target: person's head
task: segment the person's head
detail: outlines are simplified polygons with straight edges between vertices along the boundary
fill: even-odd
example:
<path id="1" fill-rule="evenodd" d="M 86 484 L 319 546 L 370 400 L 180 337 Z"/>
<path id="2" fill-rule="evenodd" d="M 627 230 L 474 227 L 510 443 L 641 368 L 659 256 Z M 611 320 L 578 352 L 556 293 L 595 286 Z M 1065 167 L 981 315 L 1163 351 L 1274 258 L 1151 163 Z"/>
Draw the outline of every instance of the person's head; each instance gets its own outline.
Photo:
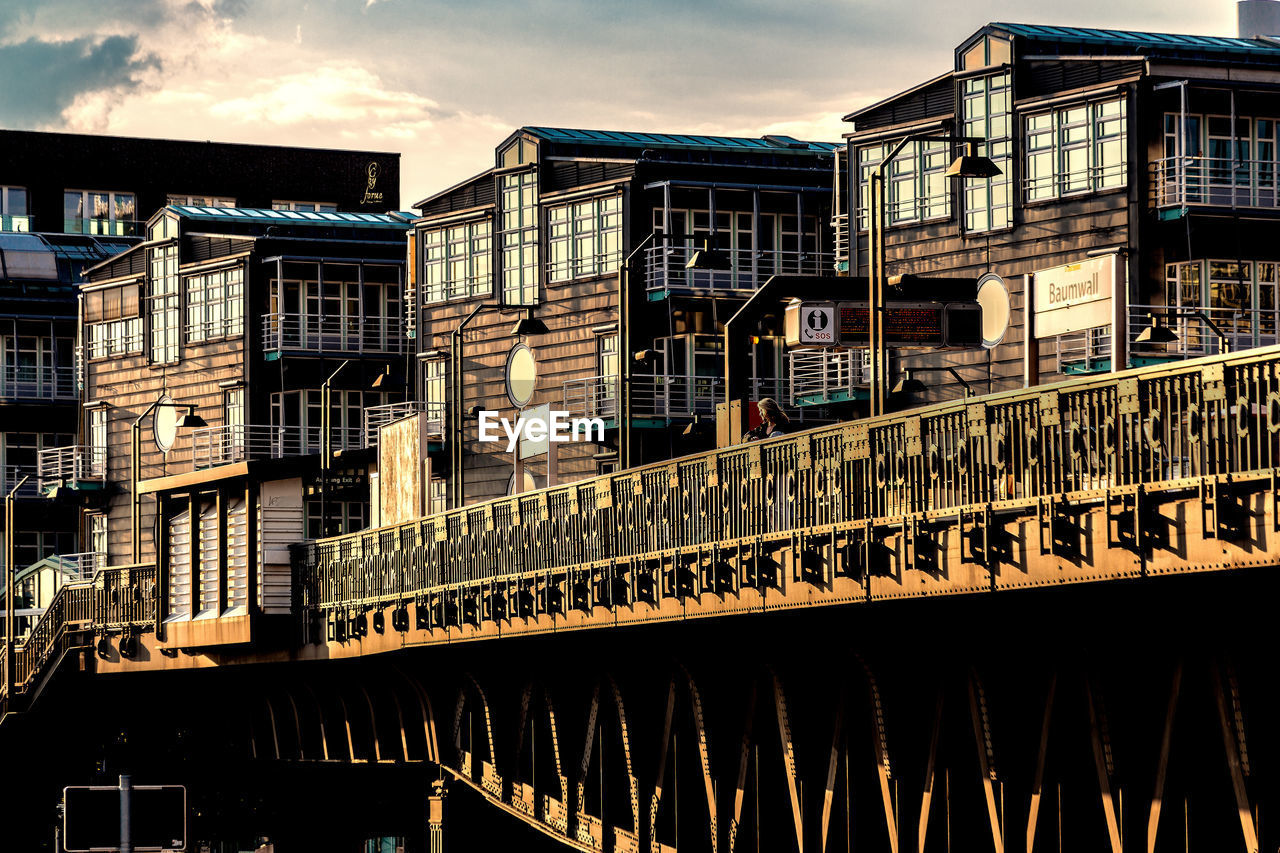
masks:
<path id="1" fill-rule="evenodd" d="M 762 420 L 774 425 L 785 425 L 789 423 L 789 418 L 781 409 L 775 400 L 771 398 L 763 398 L 758 403 L 758 411 Z"/>

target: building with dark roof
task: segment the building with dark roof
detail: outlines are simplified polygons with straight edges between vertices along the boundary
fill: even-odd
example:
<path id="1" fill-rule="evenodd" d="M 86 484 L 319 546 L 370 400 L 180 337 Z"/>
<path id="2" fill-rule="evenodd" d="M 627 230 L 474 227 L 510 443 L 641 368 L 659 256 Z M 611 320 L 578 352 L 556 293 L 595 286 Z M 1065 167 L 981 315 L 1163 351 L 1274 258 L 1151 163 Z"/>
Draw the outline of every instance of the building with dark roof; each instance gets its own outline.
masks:
<path id="1" fill-rule="evenodd" d="M 156 562 L 168 641 L 183 647 L 245 640 L 258 618 L 289 611 L 292 593 L 288 547 L 305 538 L 363 528 L 370 518 L 365 409 L 403 400 L 404 390 L 376 380 L 403 376 L 408 346 L 403 323 L 404 255 L 410 216 L 169 205 L 150 218 L 145 241 L 90 268 L 80 291 L 79 339 L 82 343 L 83 425 L 78 444 L 41 450 L 39 486 L 45 494 L 82 508 L 87 539 L 109 566 Z"/>
<path id="2" fill-rule="evenodd" d="M 913 139 L 889 167 L 885 211 L 887 273 L 1000 276 L 1011 295 L 1012 323 L 1000 344 L 990 351 L 900 356 L 894 367 L 936 371 L 951 365 L 976 389 L 1017 387 L 1044 377 L 1275 343 L 1280 325 L 1280 245 L 1274 237 L 1280 224 L 1280 41 L 1266 37 L 1230 38 L 992 22 L 956 45 L 947 71 L 845 116 L 852 126 L 841 166 L 849 185 L 841 231 L 851 248 L 841 259 L 852 276 L 869 270 L 869 185 L 872 172 L 898 141 Z M 979 151 L 1001 168 L 1000 176 L 953 183 L 943 175 L 959 145 L 928 138 L 939 136 L 980 137 Z M 935 398 L 959 393 L 942 371 L 928 394 Z M 1022 345 L 1030 321 L 1036 346 Z"/>
<path id="3" fill-rule="evenodd" d="M 493 168 L 416 203 L 410 324 L 420 364 L 417 405 L 431 421 L 432 509 L 596 474 L 624 463 L 663 459 L 712 445 L 716 404 L 724 400 L 722 324 L 774 273 L 832 273 L 831 178 L 836 145 L 776 136 L 755 138 L 523 127 L 496 146 Z M 517 454 L 480 440 L 480 411 L 511 419 L 550 410 L 603 420 L 606 434 L 596 441 L 523 445 Z M 740 354 L 756 397 L 787 397 L 779 303 L 768 320 L 753 328 L 750 349 Z M 715 269 L 689 269 L 696 252 L 710 247 Z M 539 323 L 546 325 L 545 334 L 525 334 Z M 538 322 L 514 328 L 522 317 Z"/>

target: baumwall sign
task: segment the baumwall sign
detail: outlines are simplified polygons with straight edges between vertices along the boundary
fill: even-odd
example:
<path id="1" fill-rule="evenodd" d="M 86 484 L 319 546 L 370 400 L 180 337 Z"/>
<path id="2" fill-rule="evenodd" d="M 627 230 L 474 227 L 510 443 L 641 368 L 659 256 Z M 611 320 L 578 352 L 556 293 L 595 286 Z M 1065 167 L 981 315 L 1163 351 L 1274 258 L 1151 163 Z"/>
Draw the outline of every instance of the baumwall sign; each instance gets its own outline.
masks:
<path id="1" fill-rule="evenodd" d="M 1118 255 L 1112 254 L 1048 269 L 1034 273 L 1032 286 L 1035 316 L 1035 333 L 1037 337 L 1049 337 L 1107 325 L 1111 322 L 1111 313 Z"/>

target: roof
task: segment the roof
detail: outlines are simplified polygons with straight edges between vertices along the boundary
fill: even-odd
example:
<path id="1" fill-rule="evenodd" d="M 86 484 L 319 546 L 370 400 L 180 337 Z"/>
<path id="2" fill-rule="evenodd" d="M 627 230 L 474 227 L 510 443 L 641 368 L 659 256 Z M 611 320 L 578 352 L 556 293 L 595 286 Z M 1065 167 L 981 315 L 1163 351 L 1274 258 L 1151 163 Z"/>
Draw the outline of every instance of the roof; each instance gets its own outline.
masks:
<path id="1" fill-rule="evenodd" d="M 86 268 L 127 250 L 139 242 L 138 238 L 54 233 L 6 232 L 0 234 L 0 276 L 7 280 L 34 281 L 69 284 L 84 280 L 83 273 Z"/>
<path id="2" fill-rule="evenodd" d="M 1163 48 L 1179 51 L 1242 53 L 1256 54 L 1271 57 L 1280 57 L 1280 44 L 1258 39 L 1231 37 L 1160 33 L 1136 31 L 1009 23 L 998 22 L 989 25 L 1016 35 L 1040 41 L 1069 42 L 1137 50 L 1158 51 Z"/>
<path id="3" fill-rule="evenodd" d="M 406 230 L 410 223 L 405 219 L 411 214 L 382 214 L 339 212 L 311 212 L 250 208 L 222 207 L 204 207 L 180 205 L 170 205 L 166 209 L 173 211 L 184 219 L 225 223 L 232 222 L 302 225 L 320 225 L 365 228 L 390 228 Z"/>
<path id="4" fill-rule="evenodd" d="M 793 152 L 798 153 L 828 153 L 842 147 L 837 143 L 809 142 L 782 135 L 767 135 L 759 138 L 641 132 L 538 127 L 524 127 L 523 130 L 547 141 L 574 144 L 594 144 L 612 147 L 626 147 L 639 149 L 654 148 L 765 153 Z"/>

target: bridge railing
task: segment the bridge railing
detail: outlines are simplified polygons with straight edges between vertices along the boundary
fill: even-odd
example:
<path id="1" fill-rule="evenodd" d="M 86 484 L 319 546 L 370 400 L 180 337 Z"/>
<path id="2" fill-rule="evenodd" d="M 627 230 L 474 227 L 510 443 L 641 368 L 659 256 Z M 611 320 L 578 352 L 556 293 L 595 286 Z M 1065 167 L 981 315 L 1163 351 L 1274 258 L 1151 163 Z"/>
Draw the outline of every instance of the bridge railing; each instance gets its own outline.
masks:
<path id="1" fill-rule="evenodd" d="M 931 406 L 704 453 L 530 493 L 488 501 L 402 524 L 301 545 L 297 556 L 303 607 L 330 611 L 384 602 L 451 585 L 759 538 L 771 539 L 842 523 L 900 524 L 905 517 L 944 516 L 984 508 L 1013 508 L 1080 493 L 1184 487 L 1202 479 L 1271 471 L 1280 459 L 1280 347 L 1109 374 Z"/>

